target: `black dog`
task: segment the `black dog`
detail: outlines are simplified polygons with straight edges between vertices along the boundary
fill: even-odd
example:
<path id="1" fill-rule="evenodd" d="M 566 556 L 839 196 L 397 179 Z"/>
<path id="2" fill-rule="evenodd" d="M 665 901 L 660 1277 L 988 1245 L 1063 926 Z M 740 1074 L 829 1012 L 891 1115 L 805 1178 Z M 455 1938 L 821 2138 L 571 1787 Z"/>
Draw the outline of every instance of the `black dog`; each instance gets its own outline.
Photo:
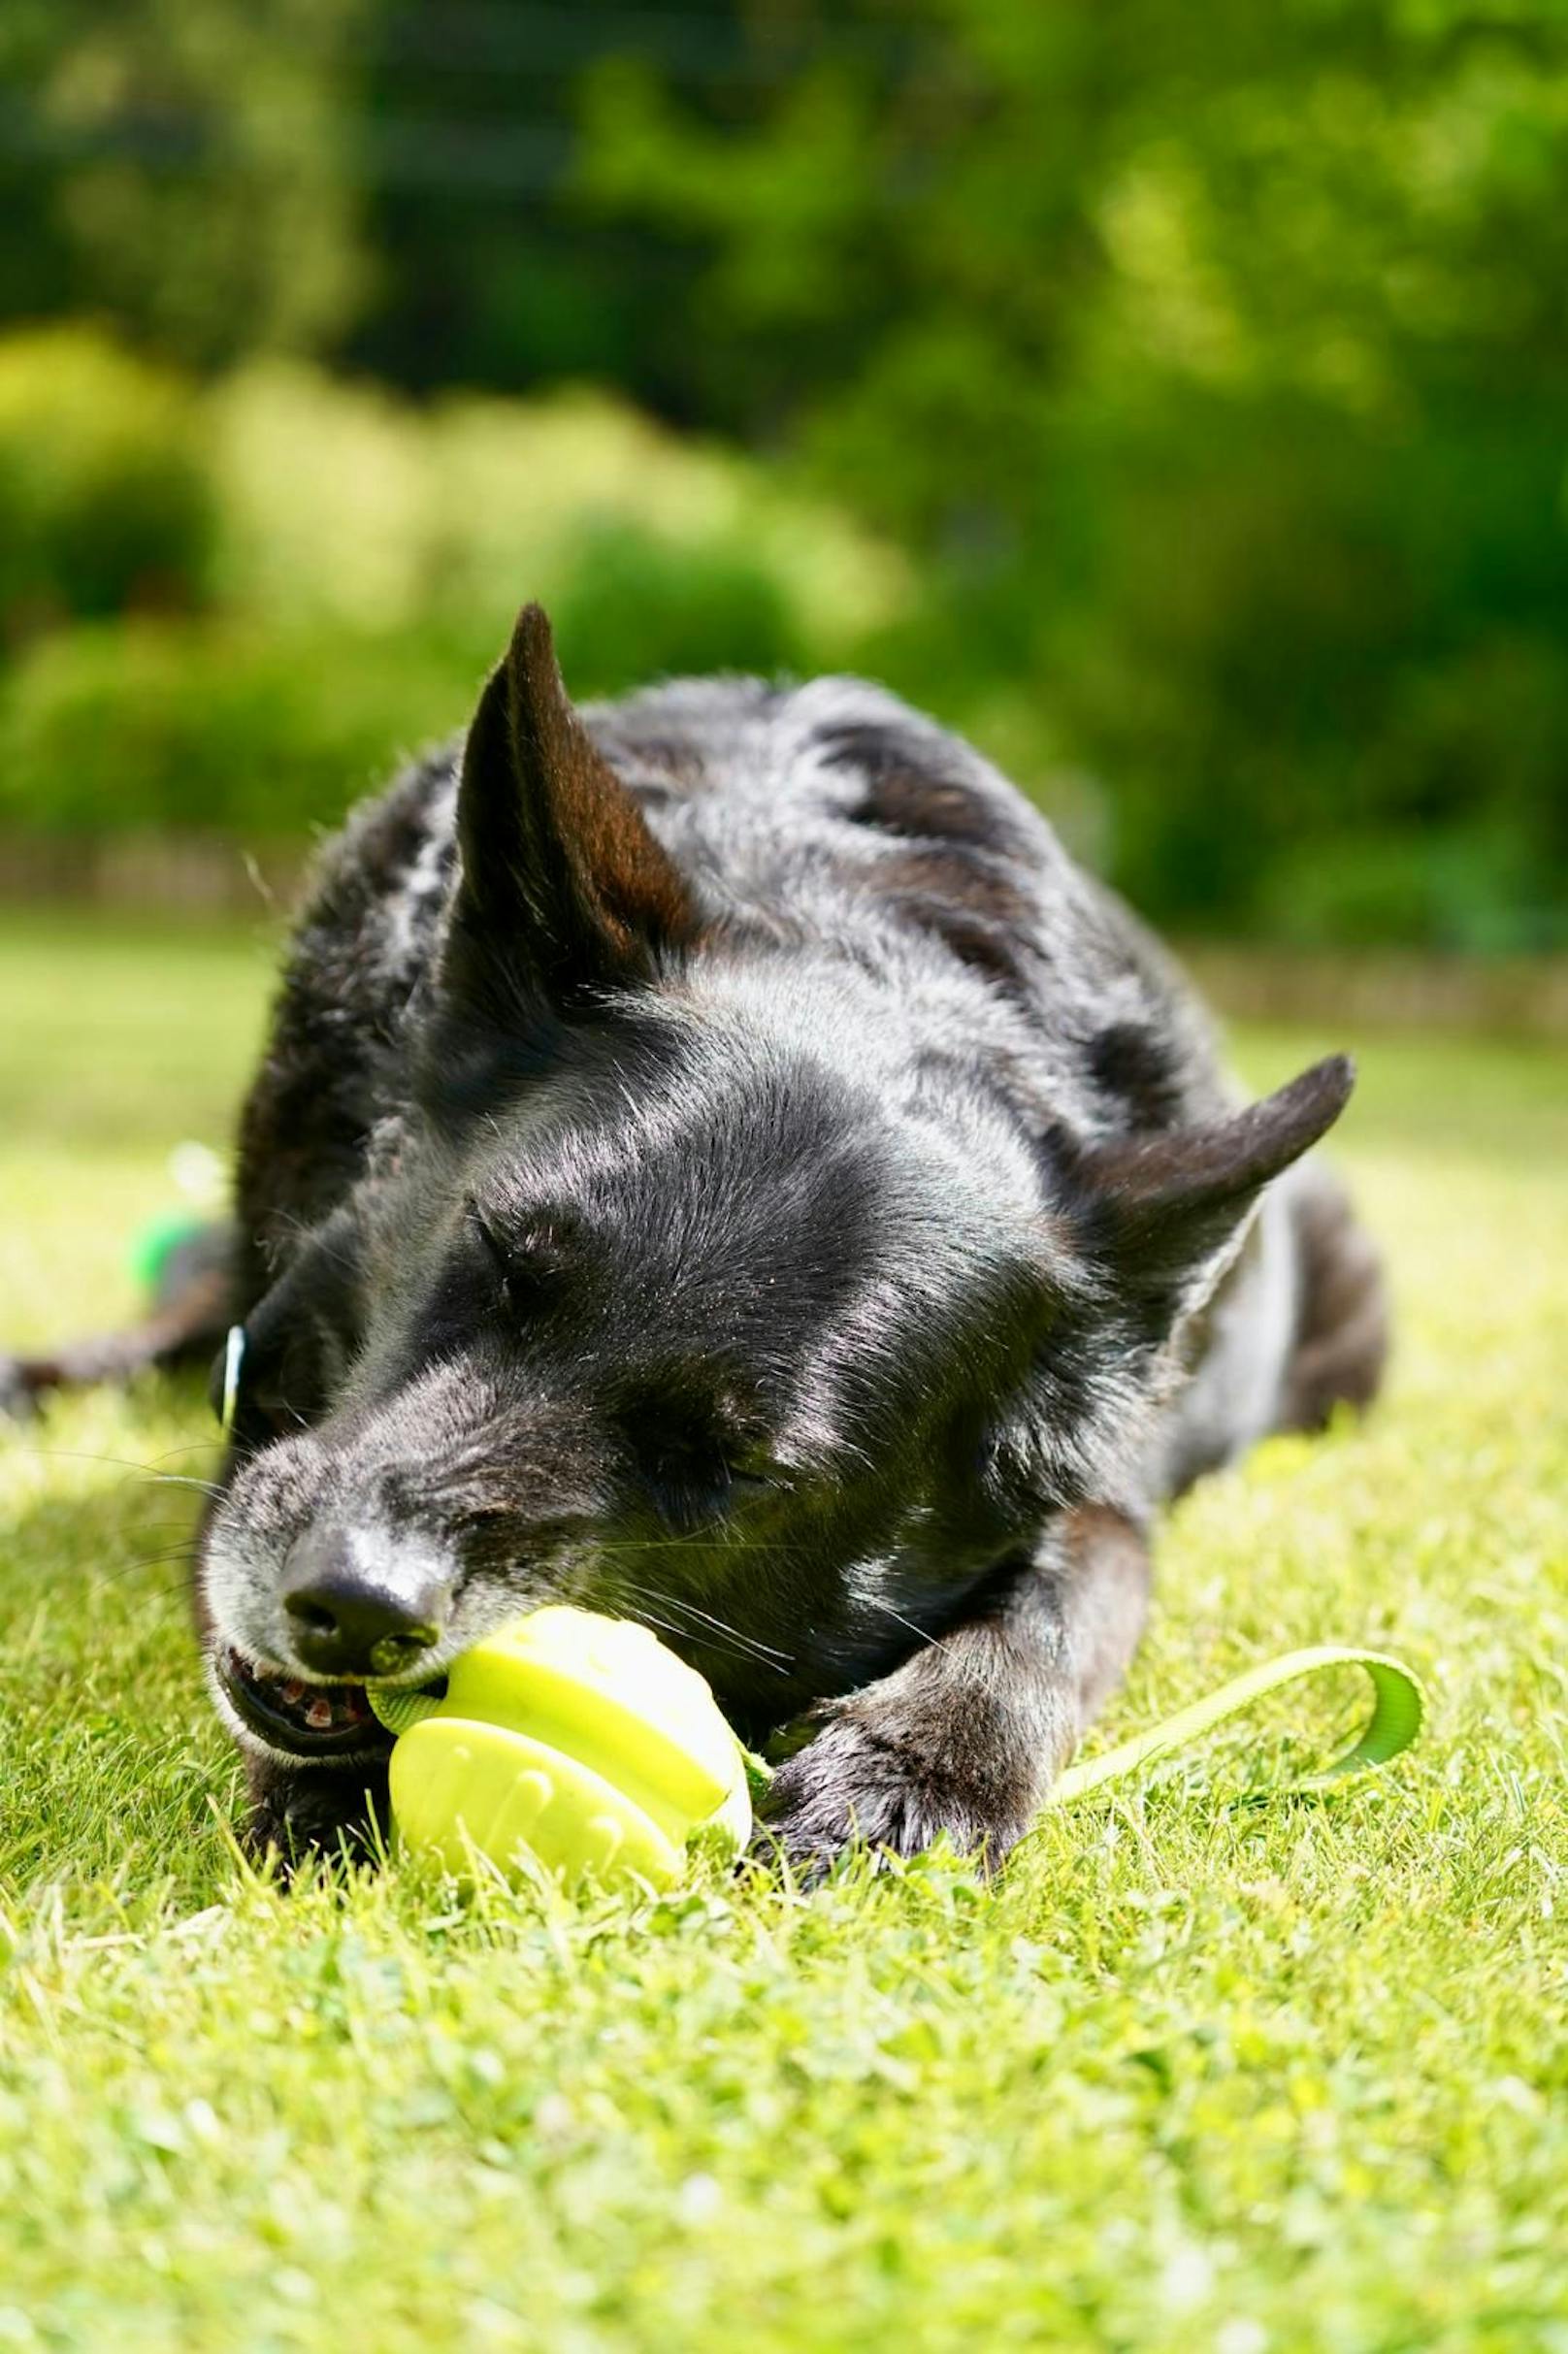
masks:
<path id="1" fill-rule="evenodd" d="M 430 758 L 357 815 L 330 852 L 296 943 L 241 1135 L 233 1297 L 219 1307 L 210 1272 L 142 1341 L 11 1371 L 24 1389 L 180 1352 L 232 1314 L 247 1335 L 232 1452 L 205 1534 L 198 1609 L 217 1700 L 249 1759 L 258 1843 L 334 1843 L 384 1803 L 384 1744 L 365 1706 L 366 1680 L 420 1682 L 518 1609 L 557 1596 L 649 1621 L 702 1672 L 748 1739 L 781 1735 L 770 1834 L 808 1862 L 857 1836 L 913 1852 L 942 1831 L 996 1859 L 1016 1838 L 1136 1645 L 1149 1583 L 1144 1534 L 1153 1506 L 1268 1430 L 1307 1426 L 1376 1390 L 1386 1341 L 1378 1261 L 1322 1171 L 1290 1168 L 1343 1108 L 1352 1072 L 1336 1059 L 1252 1109 L 1235 1109 L 1204 1023 L 1164 960 L 1118 903 L 1072 866 L 1042 819 L 968 747 L 860 681 L 675 683 L 578 715 L 565 697 L 542 612 L 528 608 L 459 754 Z"/>

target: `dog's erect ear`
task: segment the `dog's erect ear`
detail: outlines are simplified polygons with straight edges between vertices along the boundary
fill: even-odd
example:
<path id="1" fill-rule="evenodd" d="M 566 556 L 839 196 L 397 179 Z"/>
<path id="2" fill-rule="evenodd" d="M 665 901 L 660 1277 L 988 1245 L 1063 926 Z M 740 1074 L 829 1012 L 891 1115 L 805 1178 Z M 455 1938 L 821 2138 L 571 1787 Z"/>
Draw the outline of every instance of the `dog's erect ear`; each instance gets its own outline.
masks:
<path id="1" fill-rule="evenodd" d="M 1201 1294 L 1264 1186 L 1321 1139 L 1346 1105 L 1354 1084 L 1354 1064 L 1341 1055 L 1321 1063 L 1274 1095 L 1210 1128 L 1133 1134 L 1092 1147 L 1081 1157 L 1076 1173 L 1085 1186 L 1094 1238 L 1127 1291 L 1175 1314 Z"/>
<path id="2" fill-rule="evenodd" d="M 503 1014 L 522 991 L 539 990 L 559 1007 L 585 990 L 634 981 L 647 973 L 659 952 L 692 937 L 697 923 L 686 886 L 623 784 L 597 749 L 566 694 L 544 611 L 533 603 L 520 612 L 507 652 L 486 684 L 467 740 L 456 811 L 460 873 L 442 972 L 446 991 L 474 1007 Z"/>

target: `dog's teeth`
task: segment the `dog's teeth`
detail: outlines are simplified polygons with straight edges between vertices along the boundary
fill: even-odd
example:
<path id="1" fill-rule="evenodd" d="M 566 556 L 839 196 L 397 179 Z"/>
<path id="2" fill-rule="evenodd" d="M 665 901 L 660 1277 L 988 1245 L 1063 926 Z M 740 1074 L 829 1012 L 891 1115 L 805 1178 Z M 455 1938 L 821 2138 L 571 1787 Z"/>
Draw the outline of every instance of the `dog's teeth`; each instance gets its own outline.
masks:
<path id="1" fill-rule="evenodd" d="M 334 1713 L 331 1701 L 322 1696 L 311 1702 L 307 1714 L 307 1721 L 312 1729 L 325 1730 L 333 1724 Z"/>
<path id="2" fill-rule="evenodd" d="M 298 1704 L 305 1697 L 305 1687 L 299 1680 L 289 1680 L 282 1684 L 282 1699 L 291 1704 Z"/>

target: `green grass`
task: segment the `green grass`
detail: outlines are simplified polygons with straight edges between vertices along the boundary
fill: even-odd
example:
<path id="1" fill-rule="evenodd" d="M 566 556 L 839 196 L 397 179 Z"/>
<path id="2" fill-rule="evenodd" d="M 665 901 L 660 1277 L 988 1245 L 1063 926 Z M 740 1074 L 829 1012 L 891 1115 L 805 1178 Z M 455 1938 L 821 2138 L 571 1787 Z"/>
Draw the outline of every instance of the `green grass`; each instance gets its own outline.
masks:
<path id="1" fill-rule="evenodd" d="M 1568 2348 L 1563 1787 L 1568 1610 L 1568 1058 L 1543 1049 L 1370 1041 L 1343 1156 L 1394 1257 L 1403 1343 L 1387 1409 L 1319 1446 L 1279 1443 L 1193 1498 L 1165 1534 L 1158 1622 L 1104 1732 L 1121 1736 L 1286 1644 L 1365 1637 L 1409 1656 L 1434 1697 L 1428 1737 L 1383 1779 L 1322 1801 L 1227 1808 L 1227 1777 L 1280 1759 L 1291 1716 L 1322 1736 L 1330 1720 L 1302 1701 L 1199 1770 L 1062 1812 L 996 1889 L 939 1858 L 879 1880 L 854 1867 L 810 1896 L 714 1879 L 658 1904 L 461 1900 L 418 1869 L 289 1898 L 242 1875 L 225 1838 L 236 1778 L 200 1688 L 180 1588 L 189 1502 L 129 1467 L 208 1468 L 207 1419 L 195 1386 L 72 1401 L 0 1452 L 0 2347 L 761 2349 L 1091 2346 L 1219 2353 Z M 181 1134 L 216 1135 L 257 1030 L 268 941 L 151 938 L 8 919 L 0 953 L 0 1302 L 10 1337 L 36 1336 L 124 1310 L 126 1230 L 166 1199 L 165 1149 Z M 1253 1078 L 1278 1077 L 1323 1041 L 1274 1034 L 1241 1042 Z"/>

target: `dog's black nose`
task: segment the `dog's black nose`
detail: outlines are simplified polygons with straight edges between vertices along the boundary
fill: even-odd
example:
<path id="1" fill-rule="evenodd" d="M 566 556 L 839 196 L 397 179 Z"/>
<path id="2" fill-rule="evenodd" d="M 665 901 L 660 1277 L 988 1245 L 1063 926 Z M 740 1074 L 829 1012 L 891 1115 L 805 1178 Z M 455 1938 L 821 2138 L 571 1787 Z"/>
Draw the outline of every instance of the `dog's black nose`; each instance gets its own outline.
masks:
<path id="1" fill-rule="evenodd" d="M 366 1565 L 348 1532 L 328 1529 L 309 1531 L 291 1549 L 280 1592 L 293 1650 L 307 1670 L 348 1677 L 390 1676 L 413 1664 L 441 1636 L 450 1608 L 451 1586 L 436 1566 L 401 1559 L 382 1575 Z"/>

